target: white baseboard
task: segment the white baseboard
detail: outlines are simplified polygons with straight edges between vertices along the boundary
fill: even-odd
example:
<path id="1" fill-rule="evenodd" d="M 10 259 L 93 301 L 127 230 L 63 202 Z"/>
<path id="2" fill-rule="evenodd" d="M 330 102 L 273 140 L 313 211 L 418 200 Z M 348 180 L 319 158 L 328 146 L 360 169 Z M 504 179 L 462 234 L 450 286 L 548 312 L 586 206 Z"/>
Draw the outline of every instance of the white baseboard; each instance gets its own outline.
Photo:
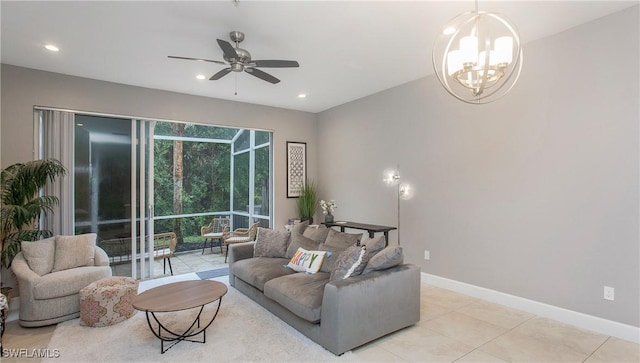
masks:
<path id="1" fill-rule="evenodd" d="M 554 306 L 520 297 L 438 276 L 422 272 L 421 281 L 427 284 L 451 290 L 488 301 L 492 302 L 572 325 L 606 335 L 615 337 L 636 343 L 640 343 L 640 328 L 625 324 Z"/>

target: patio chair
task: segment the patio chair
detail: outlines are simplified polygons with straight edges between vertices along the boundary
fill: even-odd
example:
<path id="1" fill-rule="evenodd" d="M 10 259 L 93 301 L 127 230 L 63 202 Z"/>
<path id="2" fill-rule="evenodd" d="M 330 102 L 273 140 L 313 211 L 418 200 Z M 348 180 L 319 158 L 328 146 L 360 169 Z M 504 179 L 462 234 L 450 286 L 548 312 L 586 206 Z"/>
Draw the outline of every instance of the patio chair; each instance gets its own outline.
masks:
<path id="1" fill-rule="evenodd" d="M 225 262 L 227 262 L 228 250 L 228 245 L 230 244 L 246 242 L 254 241 L 256 237 L 259 223 L 255 223 L 249 228 L 239 228 L 231 232 L 227 233 L 223 237 L 223 242 L 226 248 L 225 257 Z"/>
<path id="2" fill-rule="evenodd" d="M 164 272 L 166 275 L 166 265 L 168 260 L 171 275 L 173 275 L 172 267 L 170 258 L 173 257 L 176 248 L 177 242 L 177 235 L 173 232 L 163 233 L 153 235 L 154 241 L 154 253 L 153 251 L 154 260 L 163 259 Z"/>
<path id="3" fill-rule="evenodd" d="M 201 228 L 201 235 L 204 239 L 202 254 L 204 254 L 205 249 L 208 241 L 211 243 L 210 248 L 211 252 L 213 252 L 214 243 L 215 239 L 219 241 L 220 252 L 222 255 L 222 242 L 223 234 L 226 228 L 227 234 L 229 228 L 230 222 L 230 218 L 226 217 L 220 218 L 218 217 L 213 219 L 210 224 Z"/>

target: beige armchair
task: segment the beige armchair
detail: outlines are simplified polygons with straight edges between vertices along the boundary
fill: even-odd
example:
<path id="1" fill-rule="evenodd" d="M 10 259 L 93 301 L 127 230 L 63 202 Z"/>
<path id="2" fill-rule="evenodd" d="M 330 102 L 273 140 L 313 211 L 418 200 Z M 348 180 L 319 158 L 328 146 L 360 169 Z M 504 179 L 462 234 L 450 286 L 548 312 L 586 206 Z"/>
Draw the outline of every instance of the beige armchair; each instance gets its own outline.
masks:
<path id="1" fill-rule="evenodd" d="M 223 242 L 226 247 L 225 258 L 225 262 L 227 262 L 228 250 L 228 245 L 230 244 L 254 241 L 256 237 L 259 223 L 255 223 L 249 228 L 239 228 L 231 232 L 225 233 L 222 238 L 223 238 Z"/>
<path id="2" fill-rule="evenodd" d="M 207 242 L 211 242 L 210 248 L 213 253 L 213 240 L 219 240 L 220 253 L 222 254 L 222 242 L 224 234 L 229 232 L 230 218 L 226 217 L 222 218 L 218 217 L 213 219 L 210 224 L 201 228 L 201 235 L 204 239 L 202 254 L 204 254 Z"/>
<path id="3" fill-rule="evenodd" d="M 35 327 L 49 325 L 78 317 L 80 311 L 79 290 L 93 282 L 112 275 L 107 254 L 99 247 L 95 246 L 96 234 L 87 234 L 76 236 L 58 236 L 34 242 L 22 242 L 22 251 L 16 255 L 12 262 L 11 268 L 17 279 L 20 295 L 19 325 L 26 327 Z"/>

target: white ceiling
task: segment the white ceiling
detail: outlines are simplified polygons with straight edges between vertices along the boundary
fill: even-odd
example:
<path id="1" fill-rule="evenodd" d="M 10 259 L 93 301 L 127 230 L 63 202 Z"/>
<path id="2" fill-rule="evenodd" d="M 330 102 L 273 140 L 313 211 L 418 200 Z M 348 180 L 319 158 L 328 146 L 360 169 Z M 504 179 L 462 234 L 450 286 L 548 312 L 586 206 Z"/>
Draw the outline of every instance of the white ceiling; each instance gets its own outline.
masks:
<path id="1" fill-rule="evenodd" d="M 0 58 L 2 63 L 125 84 L 312 112 L 317 112 L 432 74 L 431 55 L 432 44 L 444 24 L 457 14 L 474 9 L 474 1 L 241 1 L 236 5 L 231 1 L 53 2 L 8 1 L 1 0 L 1 39 Z M 524 44 L 635 5 L 639 1 L 480 1 L 480 9 L 505 14 L 519 29 Z M 301 68 L 277 69 L 262 69 L 282 80 L 279 84 L 273 85 L 244 73 L 232 73 L 218 81 L 196 80 L 196 74 L 212 75 L 225 66 L 212 63 L 167 59 L 172 55 L 222 60 L 222 52 L 216 43 L 217 38 L 229 41 L 228 33 L 233 30 L 243 31 L 247 36 L 241 47 L 250 51 L 254 59 L 274 59 L 297 60 Z M 61 48 L 55 54 L 42 48 L 49 42 Z M 297 98 L 298 93 L 307 93 L 307 99 Z M 233 94 L 237 83 L 237 96 Z"/>

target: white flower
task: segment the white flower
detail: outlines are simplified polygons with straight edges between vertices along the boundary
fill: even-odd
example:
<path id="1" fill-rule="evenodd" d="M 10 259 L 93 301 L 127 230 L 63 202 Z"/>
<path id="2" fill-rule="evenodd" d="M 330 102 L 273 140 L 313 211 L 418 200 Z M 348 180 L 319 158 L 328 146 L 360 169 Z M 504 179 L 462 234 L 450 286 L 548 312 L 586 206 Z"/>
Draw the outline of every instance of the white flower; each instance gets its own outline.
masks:
<path id="1" fill-rule="evenodd" d="M 321 200 L 320 203 L 320 205 L 323 211 L 323 214 L 332 213 L 333 213 L 336 208 L 337 210 L 337 205 L 335 201 L 336 200 L 331 200 L 328 202 Z"/>

